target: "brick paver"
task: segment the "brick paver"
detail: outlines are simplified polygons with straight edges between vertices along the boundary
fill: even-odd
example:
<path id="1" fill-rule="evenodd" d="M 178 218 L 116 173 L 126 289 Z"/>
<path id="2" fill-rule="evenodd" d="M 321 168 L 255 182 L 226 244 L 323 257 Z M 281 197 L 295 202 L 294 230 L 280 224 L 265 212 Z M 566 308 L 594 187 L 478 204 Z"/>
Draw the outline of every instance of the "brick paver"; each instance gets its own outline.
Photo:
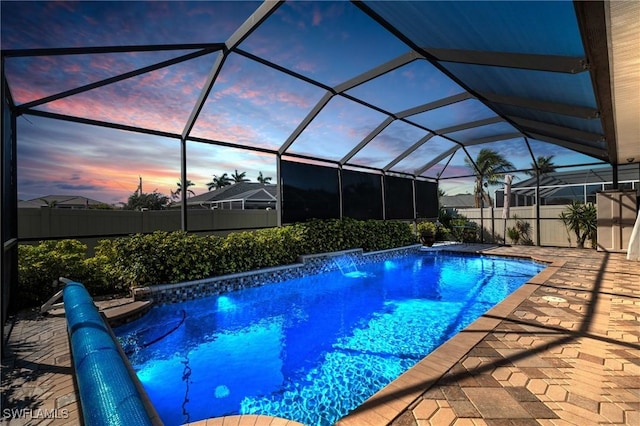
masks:
<path id="1" fill-rule="evenodd" d="M 473 343 L 462 357 L 451 359 L 450 367 L 433 386 L 426 385 L 422 394 L 388 424 L 396 426 L 459 424 L 477 424 L 478 419 L 488 425 L 589 425 L 607 424 L 638 425 L 640 403 L 640 263 L 627 261 L 622 254 L 604 253 L 588 250 L 511 247 L 482 248 L 467 246 L 459 249 L 502 255 L 527 256 L 554 261 L 558 267 L 535 287 L 529 296 L 519 301 L 514 309 L 500 316 L 498 325 L 488 331 L 479 343 Z M 376 411 L 376 395 L 356 411 Z M 339 422 L 339 426 L 362 425 L 348 416 Z M 484 316 L 495 317 L 493 309 Z M 420 363 L 430 363 L 429 356 Z M 447 412 L 441 407 L 451 407 Z"/>
<path id="2" fill-rule="evenodd" d="M 455 250 L 478 251 L 490 254 L 548 259 L 554 263 L 504 301 L 420 362 L 416 367 L 374 396 L 353 413 L 339 422 L 340 426 L 395 425 L 586 425 L 609 424 L 640 425 L 640 262 L 628 262 L 622 254 L 604 253 L 591 250 L 545 248 L 519 246 L 499 247 L 456 245 Z M 2 360 L 2 422 L 11 425 L 79 425 L 79 415 L 64 318 L 58 316 L 40 317 L 33 315 L 19 317 L 12 328 L 9 340 L 9 356 Z M 285 420 L 251 416 L 230 419 L 212 419 L 198 424 L 226 424 L 237 421 L 243 424 L 292 425 Z M 14 418 L 5 415 L 5 409 L 13 409 Z"/>

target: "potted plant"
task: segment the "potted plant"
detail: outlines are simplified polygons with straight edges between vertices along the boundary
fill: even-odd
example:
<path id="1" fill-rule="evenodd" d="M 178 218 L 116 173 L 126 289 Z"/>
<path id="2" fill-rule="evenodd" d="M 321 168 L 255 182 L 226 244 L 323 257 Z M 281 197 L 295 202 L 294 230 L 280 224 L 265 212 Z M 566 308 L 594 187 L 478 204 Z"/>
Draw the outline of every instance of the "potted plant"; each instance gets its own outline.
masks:
<path id="1" fill-rule="evenodd" d="M 431 246 L 435 243 L 435 239 L 437 228 L 435 224 L 431 222 L 426 221 L 418 223 L 417 227 L 419 239 L 421 243 L 425 246 Z"/>

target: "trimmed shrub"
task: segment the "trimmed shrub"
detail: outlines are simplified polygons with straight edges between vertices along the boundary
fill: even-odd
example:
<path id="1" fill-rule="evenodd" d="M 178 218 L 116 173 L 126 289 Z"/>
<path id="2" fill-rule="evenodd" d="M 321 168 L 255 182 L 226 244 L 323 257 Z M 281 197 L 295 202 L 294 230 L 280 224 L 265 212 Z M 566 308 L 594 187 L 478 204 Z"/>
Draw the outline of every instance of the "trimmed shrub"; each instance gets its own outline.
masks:
<path id="1" fill-rule="evenodd" d="M 34 245 L 21 244 L 18 248 L 18 293 L 14 300 L 15 306 L 19 308 L 35 306 L 44 303 L 59 289 L 56 283 L 61 276 L 84 283 L 88 291 L 95 295 L 115 293 L 119 290 L 106 281 L 103 273 L 105 265 L 101 264 L 98 259 L 86 258 L 87 246 L 76 240 L 47 240 Z"/>
<path id="2" fill-rule="evenodd" d="M 138 234 L 127 237 L 100 241 L 92 258 L 85 258 L 87 246 L 75 240 L 45 241 L 35 246 L 21 245 L 19 249 L 19 283 L 21 307 L 40 304 L 54 293 L 52 282 L 61 276 L 83 282 L 91 294 L 117 293 L 132 287 L 186 281 L 294 263 L 300 255 L 361 248 L 365 251 L 374 251 L 415 244 L 415 238 L 410 224 L 399 222 L 370 220 L 336 219 L 332 220 L 318 220 L 277 228 L 262 229 L 257 231 L 232 233 L 225 237 L 188 234 L 182 231 L 170 232 L 158 231 L 151 234 Z"/>
<path id="3" fill-rule="evenodd" d="M 214 261 L 218 257 L 223 245 L 223 238 L 214 236 L 202 237 L 181 231 L 171 232 L 157 231 L 151 234 L 139 234 L 113 240 L 102 240 L 96 248 L 96 257 L 101 258 L 101 263 L 109 268 L 105 273 L 109 280 L 121 283 L 128 287 L 193 280 L 212 276 L 214 271 Z"/>

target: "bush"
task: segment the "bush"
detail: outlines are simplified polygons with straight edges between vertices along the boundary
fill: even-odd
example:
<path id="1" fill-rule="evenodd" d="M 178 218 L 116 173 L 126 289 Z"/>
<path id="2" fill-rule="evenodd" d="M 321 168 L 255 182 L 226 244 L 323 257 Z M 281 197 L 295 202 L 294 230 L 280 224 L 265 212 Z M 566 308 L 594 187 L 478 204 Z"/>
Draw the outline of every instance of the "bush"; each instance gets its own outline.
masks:
<path id="1" fill-rule="evenodd" d="M 415 243 L 415 238 L 410 224 L 400 222 L 371 220 L 361 221 L 348 218 L 343 219 L 315 220 L 296 225 L 300 230 L 302 241 L 302 254 L 311 254 L 361 248 L 366 252 L 386 249 L 403 246 Z"/>
<path id="2" fill-rule="evenodd" d="M 92 295 L 114 293 L 133 287 L 193 280 L 214 276 L 294 263 L 300 255 L 359 248 L 369 252 L 403 246 L 416 243 L 410 224 L 387 221 L 343 219 L 339 220 L 319 220 L 277 228 L 264 229 L 253 232 L 232 233 L 225 237 L 188 234 L 182 231 L 170 232 L 157 231 L 151 234 L 138 234 L 128 237 L 100 241 L 92 258 L 85 258 L 87 247 L 76 240 L 46 241 L 36 246 L 19 246 L 19 300 L 23 302 L 21 307 L 41 304 L 53 294 L 52 282 L 61 276 L 83 282 Z"/>
<path id="3" fill-rule="evenodd" d="M 18 293 L 14 300 L 17 308 L 29 307 L 42 304 L 58 291 L 57 280 L 61 277 L 83 282 L 90 293 L 97 295 L 116 293 L 118 289 L 105 280 L 104 272 L 105 266 L 99 259 L 91 258 L 86 259 L 87 246 L 76 240 L 47 240 L 34 245 L 18 245 Z"/>
<path id="4" fill-rule="evenodd" d="M 102 264 L 107 265 L 108 269 L 105 273 L 109 280 L 121 283 L 125 286 L 132 287 L 199 279 L 211 276 L 214 269 L 215 261 L 221 253 L 223 238 L 214 236 L 202 237 L 181 231 L 171 232 L 157 231 L 151 234 L 138 234 L 128 237 L 101 241 L 96 250 L 96 257 L 101 258 Z"/>

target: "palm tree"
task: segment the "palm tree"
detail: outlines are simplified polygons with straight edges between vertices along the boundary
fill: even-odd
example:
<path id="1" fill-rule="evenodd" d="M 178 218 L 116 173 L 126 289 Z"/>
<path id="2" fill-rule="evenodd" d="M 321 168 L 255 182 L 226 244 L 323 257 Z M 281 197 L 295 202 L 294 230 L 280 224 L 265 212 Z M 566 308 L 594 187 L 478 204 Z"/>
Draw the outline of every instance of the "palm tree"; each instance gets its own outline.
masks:
<path id="1" fill-rule="evenodd" d="M 534 177 L 538 174 L 541 176 L 546 174 L 555 172 L 556 168 L 553 160 L 554 154 L 549 156 L 538 156 L 535 163 L 533 161 L 530 166 L 532 170 L 525 173 L 528 175 Z M 537 167 L 535 166 L 537 162 Z"/>
<path id="2" fill-rule="evenodd" d="M 177 182 L 177 188 L 175 191 L 171 191 L 171 198 L 175 199 L 179 199 L 182 192 L 182 187 L 181 182 Z M 195 186 L 195 185 L 192 181 L 188 180 L 186 181 L 187 195 L 188 193 L 187 198 L 190 194 L 195 196 L 195 192 L 189 189 L 190 186 Z"/>
<path id="3" fill-rule="evenodd" d="M 507 160 L 500 154 L 493 150 L 485 148 L 481 150 L 475 160 L 476 170 L 476 178 L 474 191 L 475 197 L 475 208 L 482 207 L 482 200 L 485 200 L 488 207 L 492 205 L 491 197 L 484 187 L 499 184 L 504 173 L 515 168 L 513 164 Z M 474 167 L 469 158 L 465 158 L 465 164 L 473 169 Z"/>
<path id="4" fill-rule="evenodd" d="M 268 184 L 272 179 L 272 177 L 264 177 L 262 172 L 259 172 L 257 179 L 258 182 L 264 184 Z"/>
<path id="5" fill-rule="evenodd" d="M 245 177 L 246 176 L 246 172 L 238 173 L 238 172 L 237 168 L 231 176 L 233 183 L 235 183 L 246 182 L 250 180 Z"/>
<path id="6" fill-rule="evenodd" d="M 228 173 L 223 173 L 221 176 L 213 175 L 212 181 L 206 184 L 209 191 L 213 189 L 217 189 L 221 188 L 225 186 L 231 185 L 232 181 L 227 174 Z"/>
<path id="7" fill-rule="evenodd" d="M 58 200 L 47 200 L 42 198 L 39 200 L 43 201 L 48 208 L 56 208 L 58 204 Z"/>

